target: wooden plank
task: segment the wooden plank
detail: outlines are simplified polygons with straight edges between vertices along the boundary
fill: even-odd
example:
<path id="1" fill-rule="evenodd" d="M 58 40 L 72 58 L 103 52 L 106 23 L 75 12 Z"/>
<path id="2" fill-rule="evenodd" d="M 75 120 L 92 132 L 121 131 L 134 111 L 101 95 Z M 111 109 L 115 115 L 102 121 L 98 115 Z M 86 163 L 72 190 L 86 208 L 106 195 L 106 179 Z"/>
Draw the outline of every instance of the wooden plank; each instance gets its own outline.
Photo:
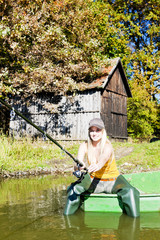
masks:
<path id="1" fill-rule="evenodd" d="M 126 97 L 124 96 L 113 93 L 112 94 L 112 110 L 110 111 L 117 113 L 126 114 L 127 112 Z"/>
<path id="2" fill-rule="evenodd" d="M 112 130 L 112 137 L 117 137 L 115 136 L 122 137 L 126 137 L 127 139 L 127 116 L 121 115 L 119 115 L 112 113 L 112 123 L 113 121 Z"/>
<path id="3" fill-rule="evenodd" d="M 127 139 L 127 114 L 126 97 L 112 92 L 106 91 L 105 90 L 102 96 L 102 104 L 101 111 L 102 119 L 104 120 L 107 132 L 109 136 L 113 137 L 118 136 L 123 138 L 126 137 Z"/>
<path id="4" fill-rule="evenodd" d="M 102 97 L 101 111 L 101 115 L 102 119 L 104 122 L 106 130 L 108 136 L 112 136 L 112 123 L 113 125 L 111 113 L 112 105 L 112 94 L 110 92 L 106 91 L 104 91 Z"/>
<path id="5" fill-rule="evenodd" d="M 127 96 L 127 92 L 126 91 L 125 86 L 120 73 L 118 68 L 117 68 L 112 77 L 109 81 L 107 87 L 105 88 L 109 91 L 117 93 L 122 95 Z"/>

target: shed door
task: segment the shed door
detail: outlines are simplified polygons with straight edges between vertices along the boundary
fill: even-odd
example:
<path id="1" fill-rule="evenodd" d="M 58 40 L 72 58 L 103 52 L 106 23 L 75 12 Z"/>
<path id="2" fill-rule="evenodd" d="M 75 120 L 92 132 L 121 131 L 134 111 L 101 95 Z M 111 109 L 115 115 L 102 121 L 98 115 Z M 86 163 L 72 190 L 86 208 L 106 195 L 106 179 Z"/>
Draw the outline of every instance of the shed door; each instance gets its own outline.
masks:
<path id="1" fill-rule="evenodd" d="M 102 101 L 101 116 L 105 124 L 107 135 L 113 138 L 127 138 L 127 96 L 122 95 L 114 92 L 110 92 L 106 90 L 103 95 L 102 97 Z"/>

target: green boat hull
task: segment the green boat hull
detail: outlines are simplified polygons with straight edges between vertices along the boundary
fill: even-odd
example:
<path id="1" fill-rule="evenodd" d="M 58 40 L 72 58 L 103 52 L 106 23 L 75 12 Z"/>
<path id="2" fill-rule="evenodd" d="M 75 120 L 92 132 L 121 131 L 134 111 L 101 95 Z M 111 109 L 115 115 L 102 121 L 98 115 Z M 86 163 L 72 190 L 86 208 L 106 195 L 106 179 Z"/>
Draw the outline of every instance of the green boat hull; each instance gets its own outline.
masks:
<path id="1" fill-rule="evenodd" d="M 160 183 L 159 185 L 160 179 L 160 171 L 156 171 L 154 172 L 145 172 L 141 173 L 129 174 L 124 175 L 124 176 L 132 186 L 136 187 L 140 192 L 140 212 L 160 212 Z M 91 212 L 122 212 L 121 208 L 119 207 L 119 203 L 117 198 L 117 194 L 91 194 L 89 195 L 85 195 L 84 197 L 84 201 L 81 207 L 84 211 Z"/>

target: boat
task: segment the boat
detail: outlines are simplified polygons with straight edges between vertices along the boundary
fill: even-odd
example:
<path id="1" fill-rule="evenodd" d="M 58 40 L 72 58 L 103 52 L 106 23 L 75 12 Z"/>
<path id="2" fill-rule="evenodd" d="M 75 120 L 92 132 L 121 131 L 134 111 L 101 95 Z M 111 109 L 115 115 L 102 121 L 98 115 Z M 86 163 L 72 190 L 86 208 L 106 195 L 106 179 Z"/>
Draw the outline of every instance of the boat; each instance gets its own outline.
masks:
<path id="1" fill-rule="evenodd" d="M 153 171 L 149 172 L 146 172 L 127 174 L 122 175 L 127 179 L 130 184 L 138 189 L 140 193 L 140 212 L 160 212 L 160 171 Z M 83 197 L 83 203 L 81 207 L 81 209 L 85 211 L 86 212 L 110 212 L 115 213 L 122 212 L 121 208 L 120 208 L 117 196 L 117 194 L 97 194 L 91 193 L 93 194 L 85 194 Z"/>

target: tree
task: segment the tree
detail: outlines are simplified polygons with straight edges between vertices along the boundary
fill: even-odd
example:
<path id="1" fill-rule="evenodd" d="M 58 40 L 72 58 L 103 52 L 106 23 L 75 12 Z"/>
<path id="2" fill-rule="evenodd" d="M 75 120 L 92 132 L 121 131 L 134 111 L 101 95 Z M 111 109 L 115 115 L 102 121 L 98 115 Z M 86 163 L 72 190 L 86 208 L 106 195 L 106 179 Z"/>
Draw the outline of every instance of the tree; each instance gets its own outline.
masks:
<path id="1" fill-rule="evenodd" d="M 155 95 L 160 92 L 160 84 L 159 80 L 160 72 L 159 70 L 160 66 L 159 56 L 160 58 L 159 47 L 160 37 L 159 39 L 160 25 L 159 27 L 160 17 L 159 13 L 160 11 L 160 0 L 125 0 L 116 0 L 112 1 L 109 1 L 115 11 L 115 21 L 120 21 L 119 27 L 125 31 L 125 34 L 129 36 L 130 41 L 130 45 L 132 52 L 128 59 L 128 66 L 129 71 L 128 73 L 132 81 L 135 81 L 144 88 L 145 88 L 150 95 L 151 99 L 155 100 Z"/>
<path id="2" fill-rule="evenodd" d="M 130 41 L 129 45 L 131 49 L 132 53 L 125 60 L 127 65 L 128 65 L 127 69 L 128 77 L 130 80 L 130 84 L 133 98 L 128 101 L 128 128 L 129 132 L 133 134 L 137 137 L 144 137 L 151 136 L 152 133 L 157 134 L 160 128 L 158 120 L 158 117 L 160 113 L 159 108 L 158 101 L 155 96 L 160 93 L 160 86 L 159 77 L 160 73 L 159 48 L 159 40 L 160 25 L 159 27 L 160 17 L 159 13 L 160 11 L 160 0 L 122 0 L 109 0 L 115 12 L 115 16 L 114 20 L 115 22 L 119 21 L 119 28 L 123 29 L 125 35 L 129 36 Z"/>
<path id="3" fill-rule="evenodd" d="M 87 0 L 75 0 L 47 1 L 33 0 L 29 1 L 25 0 L 10 1 L 1 0 L 1 4 L 3 11 L 3 15 L 1 21 L 1 41 L 2 45 L 1 54 L 1 62 L 2 80 L 5 84 L 5 86 L 10 85 L 10 90 L 14 89 L 18 93 L 22 92 L 26 94 L 31 94 L 43 91 L 61 91 L 65 92 L 71 90 L 82 89 L 84 84 L 90 82 L 102 74 L 101 67 L 108 65 L 108 57 L 115 57 L 129 54 L 130 48 L 126 47 L 128 40 L 124 35 L 123 31 L 114 26 L 111 18 L 109 17 L 112 12 L 112 7 L 107 2 L 103 2 Z"/>
<path id="4" fill-rule="evenodd" d="M 157 121 L 158 109 L 156 105 L 156 102 L 150 100 L 150 96 L 146 89 L 143 88 L 135 82 L 132 82 L 132 92 L 133 98 L 128 99 L 128 104 L 127 108 L 128 114 L 128 134 L 134 138 L 146 139 L 151 137 L 155 132 L 155 126 L 158 128 L 159 123 Z"/>

